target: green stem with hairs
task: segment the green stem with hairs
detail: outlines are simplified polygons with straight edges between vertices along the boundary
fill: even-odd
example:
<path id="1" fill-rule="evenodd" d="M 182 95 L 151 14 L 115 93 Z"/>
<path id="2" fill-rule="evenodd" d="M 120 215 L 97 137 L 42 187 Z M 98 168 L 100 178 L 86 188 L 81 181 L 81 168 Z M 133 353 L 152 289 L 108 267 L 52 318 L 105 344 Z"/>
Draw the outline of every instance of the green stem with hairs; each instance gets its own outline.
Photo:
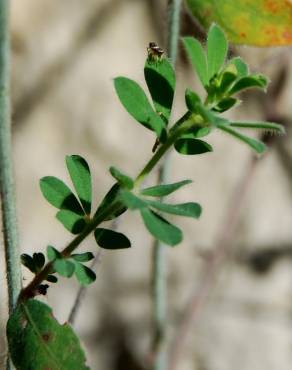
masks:
<path id="1" fill-rule="evenodd" d="M 16 219 L 15 194 L 15 189 L 14 185 L 11 140 L 11 123 L 10 100 L 10 48 L 9 25 L 9 0 L 0 0 L 0 192 L 2 213 L 3 233 L 7 278 L 9 305 L 9 312 L 12 312 L 16 304 L 21 287 L 21 275 L 19 253 L 19 248 L 18 233 Z"/>

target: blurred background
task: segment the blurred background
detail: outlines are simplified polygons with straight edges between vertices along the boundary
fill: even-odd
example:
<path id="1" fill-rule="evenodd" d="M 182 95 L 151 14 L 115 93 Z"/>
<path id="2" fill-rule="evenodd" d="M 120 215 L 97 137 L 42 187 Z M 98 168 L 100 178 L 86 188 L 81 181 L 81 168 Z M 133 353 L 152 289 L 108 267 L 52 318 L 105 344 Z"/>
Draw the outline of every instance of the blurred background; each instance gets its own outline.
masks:
<path id="1" fill-rule="evenodd" d="M 273 80 L 267 95 L 254 91 L 243 95 L 244 104 L 229 114 L 236 119 L 270 120 L 285 124 L 288 134 L 284 137 L 262 135 L 271 148 L 262 158 L 256 157 L 248 147 L 217 131 L 209 137 L 215 152 L 199 156 L 184 157 L 172 152 L 170 166 L 170 182 L 191 178 L 195 182 L 177 193 L 171 200 L 181 202 L 193 200 L 202 204 L 204 210 L 200 221 L 175 219 L 184 232 L 184 243 L 168 250 L 169 314 L 168 332 L 170 349 L 179 347 L 178 370 L 287 370 L 291 368 L 292 350 L 292 160 L 291 130 L 292 68 L 291 48 L 272 48 L 232 47 L 231 53 L 242 55 L 250 63 L 252 71 L 265 73 Z M 13 133 L 18 217 L 22 252 L 44 251 L 49 244 L 61 249 L 72 237 L 54 217 L 55 211 L 42 197 L 39 187 L 39 178 L 51 174 L 69 182 L 64 160 L 66 154 L 80 154 L 88 160 L 93 174 L 96 206 L 114 181 L 107 170 L 112 164 L 134 177 L 152 154 L 153 134 L 136 123 L 121 106 L 114 92 L 113 78 L 122 74 L 144 85 L 143 70 L 148 42 L 153 40 L 165 48 L 167 27 L 167 0 L 28 0 L 24 1 L 12 0 L 12 53 Z M 103 251 L 96 269 L 97 281 L 89 287 L 74 324 L 86 350 L 89 364 L 93 370 L 147 370 L 151 341 L 151 258 L 153 243 L 137 213 L 127 212 L 118 223 L 117 229 L 129 236 L 133 246 L 129 251 Z M 67 321 L 79 284 L 72 280 L 61 279 L 61 285 L 51 288 L 43 300 L 53 307 L 56 317 L 62 322 Z M 177 65 L 177 87 L 173 121 L 184 112 L 184 89 L 188 87 L 203 91 L 182 50 Z M 184 8 L 182 14 L 182 33 L 204 39 L 205 34 Z M 1 330 L 5 330 L 7 296 L 4 289 L 1 293 Z M 88 239 L 80 249 L 97 251 L 94 239 Z M 4 333 L 0 339 L 0 360 L 5 359 Z M 31 278 L 29 272 L 24 270 L 24 286 Z M 146 184 L 155 185 L 157 171 Z M 1 265 L 1 283 L 5 281 L 4 265 Z M 177 331 L 183 321 L 185 330 Z"/>

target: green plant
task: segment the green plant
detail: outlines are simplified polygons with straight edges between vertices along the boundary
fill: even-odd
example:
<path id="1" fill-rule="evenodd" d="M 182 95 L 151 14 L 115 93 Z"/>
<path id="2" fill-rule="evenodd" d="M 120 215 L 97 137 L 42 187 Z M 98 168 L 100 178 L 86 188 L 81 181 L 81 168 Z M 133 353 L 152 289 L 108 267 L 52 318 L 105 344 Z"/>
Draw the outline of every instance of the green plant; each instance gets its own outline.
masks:
<path id="1" fill-rule="evenodd" d="M 103 249 L 120 249 L 132 247 L 129 239 L 121 233 L 100 226 L 103 222 L 119 217 L 128 210 L 139 212 L 146 228 L 155 238 L 172 247 L 177 245 L 182 241 L 183 233 L 178 227 L 168 221 L 163 214 L 171 214 L 199 219 L 202 210 L 200 205 L 194 201 L 180 204 L 171 204 L 161 199 L 187 185 L 192 180 L 183 180 L 176 183 L 155 185 L 147 188 L 142 187 L 144 181 L 164 155 L 172 148 L 182 155 L 196 155 L 212 152 L 214 148 L 204 139 L 216 129 L 220 130 L 238 139 L 261 155 L 266 149 L 265 143 L 239 132 L 238 128 L 262 129 L 284 134 L 284 128 L 276 123 L 264 122 L 234 122 L 225 118 L 220 114 L 241 103 L 236 94 L 250 88 L 258 88 L 265 91 L 269 81 L 264 75 L 251 73 L 246 63 L 239 57 L 226 61 L 228 45 L 224 32 L 215 24 L 209 30 L 207 44 L 207 53 L 196 39 L 187 36 L 183 41 L 188 55 L 206 91 L 204 100 L 190 88 L 185 91 L 186 112 L 175 124 L 170 124 L 176 80 L 175 72 L 170 60 L 163 56 L 152 53 L 150 49 L 144 68 L 145 78 L 152 101 L 151 103 L 142 88 L 134 81 L 125 77 L 117 77 L 114 82 L 117 94 L 124 107 L 135 120 L 155 134 L 156 144 L 153 149 L 154 153 L 146 165 L 136 177 L 132 178 L 115 167 L 111 167 L 109 172 L 116 181 L 103 199 L 97 209 L 93 211 L 92 198 L 92 183 L 90 169 L 85 159 L 78 155 L 66 156 L 66 164 L 76 194 L 61 180 L 50 175 L 40 180 L 40 188 L 46 200 L 58 210 L 56 216 L 68 231 L 77 236 L 61 251 L 52 246 L 48 246 L 46 258 L 42 253 L 26 254 L 21 255 L 21 262 L 35 275 L 33 279 L 20 293 L 17 305 L 8 322 L 7 333 L 11 357 L 17 369 L 31 369 L 33 360 L 33 369 L 51 368 L 56 369 L 86 369 L 85 357 L 76 336 L 68 325 L 61 326 L 52 316 L 50 307 L 34 299 L 38 294 L 45 294 L 50 283 L 55 284 L 58 280 L 58 275 L 69 278 L 75 276 L 82 286 L 90 284 L 95 280 L 95 273 L 85 264 L 93 258 L 91 251 L 79 254 L 73 253 L 90 233 L 94 233 L 96 243 Z"/>

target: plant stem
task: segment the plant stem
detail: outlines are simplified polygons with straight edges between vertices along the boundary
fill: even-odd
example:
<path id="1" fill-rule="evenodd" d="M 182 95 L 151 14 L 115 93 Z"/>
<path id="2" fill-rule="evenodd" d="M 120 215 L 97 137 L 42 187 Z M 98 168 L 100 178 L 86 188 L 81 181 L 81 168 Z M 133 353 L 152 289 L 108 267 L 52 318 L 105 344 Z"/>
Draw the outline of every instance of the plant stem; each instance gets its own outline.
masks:
<path id="1" fill-rule="evenodd" d="M 180 30 L 180 17 L 182 2 L 182 0 L 169 0 L 169 4 L 168 29 L 169 29 L 168 36 L 168 52 L 169 56 L 175 66 L 177 59 L 178 49 Z"/>
<path id="2" fill-rule="evenodd" d="M 167 350 L 166 346 L 167 316 L 167 246 L 155 239 L 153 247 L 152 283 L 154 326 L 152 348 L 154 359 L 153 370 L 165 370 L 167 367 Z M 167 47 L 169 56 L 175 66 L 177 59 L 179 35 L 180 33 L 180 13 L 182 0 L 170 0 L 168 5 L 169 7 L 168 12 L 168 47 Z M 167 183 L 169 178 L 168 174 L 170 165 L 170 159 L 168 155 L 158 171 L 158 183 Z"/>
<path id="3" fill-rule="evenodd" d="M 151 171 L 179 136 L 190 128 L 191 126 L 196 124 L 195 116 L 191 116 L 187 113 L 178 121 L 170 131 L 168 139 L 157 151 L 148 162 L 135 180 L 135 187 L 138 187 L 145 178 Z M 103 221 L 107 220 L 120 209 L 120 202 L 115 200 L 106 207 L 101 212 L 97 212 L 95 216 L 88 224 L 84 230 L 78 235 L 65 247 L 61 253 L 63 257 L 67 258 L 81 243 L 84 239 L 100 225 Z M 43 282 L 52 271 L 52 262 L 48 262 L 44 267 L 34 278 L 26 288 L 21 291 L 18 301 L 20 302 L 28 299 L 34 297 L 37 293 L 39 285 Z"/>
<path id="4" fill-rule="evenodd" d="M 7 276 L 9 307 L 9 312 L 11 313 L 16 304 L 21 287 L 21 277 L 18 234 L 16 220 L 15 195 L 12 158 L 11 137 L 10 89 L 10 48 L 9 25 L 9 0 L 0 0 L 0 192 L 2 212 L 3 232 Z"/>

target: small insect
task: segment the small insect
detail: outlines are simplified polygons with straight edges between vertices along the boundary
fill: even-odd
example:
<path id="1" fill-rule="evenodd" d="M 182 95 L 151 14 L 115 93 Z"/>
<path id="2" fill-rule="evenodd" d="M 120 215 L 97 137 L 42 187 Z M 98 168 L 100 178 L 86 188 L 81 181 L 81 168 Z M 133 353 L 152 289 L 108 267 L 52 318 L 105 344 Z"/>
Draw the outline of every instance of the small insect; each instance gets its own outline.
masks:
<path id="1" fill-rule="evenodd" d="M 147 46 L 148 59 L 152 61 L 157 61 L 161 60 L 164 53 L 164 50 L 158 46 L 155 42 L 150 42 L 148 48 Z"/>

